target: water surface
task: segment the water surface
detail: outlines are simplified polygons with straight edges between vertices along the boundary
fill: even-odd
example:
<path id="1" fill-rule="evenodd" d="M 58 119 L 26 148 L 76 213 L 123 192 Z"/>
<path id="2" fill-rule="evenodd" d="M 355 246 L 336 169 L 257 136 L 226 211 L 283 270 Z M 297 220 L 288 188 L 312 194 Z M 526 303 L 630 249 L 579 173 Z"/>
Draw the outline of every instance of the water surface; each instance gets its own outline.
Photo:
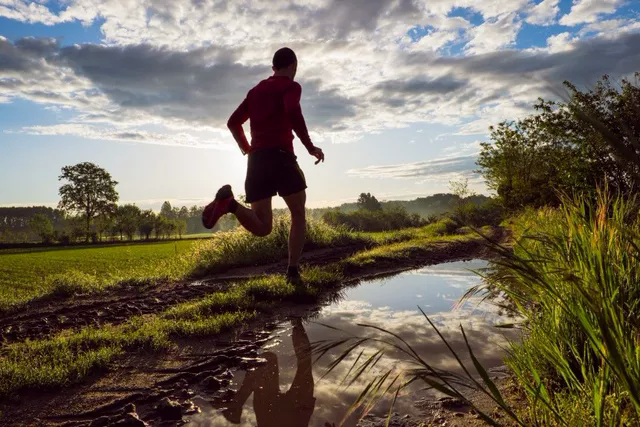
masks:
<path id="1" fill-rule="evenodd" d="M 333 355 L 313 365 L 308 350 L 310 343 L 342 337 L 348 334 L 388 337 L 381 332 L 357 324 L 375 325 L 397 333 L 411 344 L 425 360 L 437 367 L 455 369 L 455 361 L 417 307 L 422 308 L 456 350 L 465 354 L 465 345 L 459 330 L 460 324 L 464 327 L 476 355 L 487 369 L 502 364 L 503 348 L 507 342 L 504 331 L 492 326 L 503 320 L 495 308 L 489 304 L 468 303 L 456 310 L 452 309 L 460 297 L 471 287 L 480 283 L 480 278 L 471 271 L 487 267 L 486 261 L 476 260 L 467 262 L 455 262 L 426 267 L 387 278 L 365 282 L 356 287 L 346 289 L 339 301 L 322 308 L 320 314 L 312 319 L 295 319 L 280 324 L 274 338 L 262 349 L 266 364 L 249 372 L 237 371 L 232 384 L 237 391 L 235 398 L 223 408 L 212 408 L 204 399 L 197 402 L 203 412 L 190 420 L 191 425 L 204 426 L 323 426 L 339 423 L 364 386 L 376 375 L 390 369 L 400 370 L 407 366 L 405 356 L 389 351 L 373 371 L 364 376 L 349 388 L 341 383 L 359 352 L 354 353 L 328 375 L 322 378 Z M 419 386 L 405 393 L 396 404 L 395 411 L 419 417 L 419 411 L 414 407 L 415 400 L 426 395 Z M 373 412 L 382 415 L 389 409 L 383 401 Z M 345 424 L 354 426 L 357 420 L 352 416 Z M 372 354 L 377 348 L 369 346 L 364 354 Z M 323 323 L 345 332 L 328 328 Z"/>

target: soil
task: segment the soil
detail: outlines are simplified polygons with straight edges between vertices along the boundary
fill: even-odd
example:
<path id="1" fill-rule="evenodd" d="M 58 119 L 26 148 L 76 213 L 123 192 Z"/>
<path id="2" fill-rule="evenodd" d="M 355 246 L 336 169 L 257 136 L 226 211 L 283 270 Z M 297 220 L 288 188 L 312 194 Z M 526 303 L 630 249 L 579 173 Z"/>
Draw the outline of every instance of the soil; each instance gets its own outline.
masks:
<path id="1" fill-rule="evenodd" d="M 243 325 L 223 335 L 202 339 L 183 340 L 172 350 L 161 354 L 139 353 L 123 357 L 111 363 L 107 369 L 95 373 L 80 383 L 56 390 L 34 390 L 22 392 L 0 403 L 0 425 L 56 425 L 75 426 L 132 425 L 174 426 L 182 424 L 185 416 L 198 411 L 198 398 L 221 405 L 234 394 L 228 383 L 234 370 L 251 368 L 260 364 L 259 349 L 268 340 L 277 323 L 292 317 L 306 317 L 318 312 L 324 302 L 336 297 L 339 288 L 325 291 L 320 302 L 312 305 L 284 304 L 274 313 L 265 313 L 247 325 Z M 194 282 L 185 281 L 161 284 L 153 289 L 143 290 L 122 288 L 110 294 L 38 301 L 28 306 L 22 313 L 0 317 L 0 328 L 5 343 L 31 338 L 40 338 L 65 329 L 76 329 L 84 326 L 123 322 L 132 315 L 159 312 L 174 304 L 198 298 L 213 291 L 227 289 L 232 282 L 262 274 L 285 271 L 286 262 L 234 269 Z M 479 239 L 465 242 L 434 242 L 427 251 L 421 250 L 404 259 L 385 259 L 372 266 L 352 268 L 345 272 L 345 286 L 357 284 L 361 280 L 399 272 L 441 262 L 490 257 L 490 253 Z M 395 414 L 391 425 L 399 426 L 442 425 L 483 425 L 476 415 L 453 402 L 441 399 L 418 402 L 425 415 L 418 420 Z M 309 265 L 324 265 L 343 259 L 362 247 L 342 247 L 307 252 L 302 261 Z M 385 421 L 369 417 L 360 421 L 363 427 L 383 426 Z M 501 388 L 508 391 L 510 386 L 506 374 L 496 374 Z M 469 397 L 493 411 L 495 406 L 478 395 Z M 501 230 L 496 230 L 493 237 L 501 237 Z M 517 393 L 509 396 L 516 401 Z"/>

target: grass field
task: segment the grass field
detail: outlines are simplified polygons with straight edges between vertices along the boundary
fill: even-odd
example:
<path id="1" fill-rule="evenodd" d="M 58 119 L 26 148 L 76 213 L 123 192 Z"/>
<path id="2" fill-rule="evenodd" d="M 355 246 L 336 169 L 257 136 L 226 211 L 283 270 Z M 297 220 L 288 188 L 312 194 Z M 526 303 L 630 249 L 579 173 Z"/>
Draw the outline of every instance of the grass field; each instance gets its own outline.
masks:
<path id="1" fill-rule="evenodd" d="M 6 305 L 27 300 L 46 293 L 56 275 L 64 274 L 74 271 L 101 278 L 106 282 L 113 278 L 128 276 L 135 270 L 141 271 L 155 266 L 162 262 L 189 251 L 198 241 L 194 240 L 159 242 L 144 244 L 137 244 L 112 245 L 100 247 L 77 247 L 69 248 L 61 247 L 9 250 L 0 250 L 0 305 Z"/>
<path id="2" fill-rule="evenodd" d="M 160 280 L 175 280 L 190 277 L 201 277 L 235 266 L 269 263 L 286 258 L 289 223 L 287 218 L 278 218 L 274 223 L 274 230 L 267 238 L 258 238 L 242 230 L 217 233 L 210 239 L 181 240 L 168 242 L 138 243 L 97 247 L 91 246 L 66 248 L 62 247 L 7 250 L 0 250 L 0 311 L 13 309 L 34 298 L 52 294 L 63 296 L 100 291 L 106 288 L 124 283 L 143 285 Z M 376 233 L 366 233 L 352 232 L 340 227 L 334 228 L 320 221 L 309 221 L 307 232 L 307 249 L 358 244 L 372 248 L 389 245 L 386 250 L 378 249 L 365 259 L 352 260 L 357 264 L 374 262 L 377 256 L 386 256 L 395 251 L 396 258 L 402 256 L 405 249 L 418 246 L 453 232 L 455 226 L 447 219 L 423 227 Z"/>

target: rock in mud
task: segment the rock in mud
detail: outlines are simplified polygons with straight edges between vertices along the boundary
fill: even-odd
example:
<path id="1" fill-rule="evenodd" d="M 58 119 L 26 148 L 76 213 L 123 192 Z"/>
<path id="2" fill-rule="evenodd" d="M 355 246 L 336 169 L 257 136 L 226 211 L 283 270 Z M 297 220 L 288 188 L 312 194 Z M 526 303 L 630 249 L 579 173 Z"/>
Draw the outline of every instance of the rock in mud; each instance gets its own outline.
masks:
<path id="1" fill-rule="evenodd" d="M 140 419 L 136 413 L 126 413 L 122 418 L 112 425 L 122 427 L 145 427 L 150 425 Z"/>
<path id="2" fill-rule="evenodd" d="M 202 382 L 203 387 L 205 391 L 210 392 L 215 392 L 219 390 L 222 386 L 222 382 L 220 380 L 213 376 L 207 376 Z"/>
<path id="3" fill-rule="evenodd" d="M 168 398 L 169 397 L 163 397 L 156 407 L 157 414 L 163 419 L 172 420 L 178 420 L 182 418 L 183 410 L 181 404 L 177 402 Z"/>

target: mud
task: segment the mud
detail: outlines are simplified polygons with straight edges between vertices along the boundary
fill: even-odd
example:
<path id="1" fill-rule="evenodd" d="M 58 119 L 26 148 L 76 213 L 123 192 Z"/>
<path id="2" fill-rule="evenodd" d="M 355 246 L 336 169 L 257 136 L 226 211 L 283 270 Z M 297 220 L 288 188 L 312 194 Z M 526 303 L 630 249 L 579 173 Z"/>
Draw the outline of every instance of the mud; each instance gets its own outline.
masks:
<path id="1" fill-rule="evenodd" d="M 189 416 L 199 412 L 203 404 L 224 407 L 234 396 L 233 371 L 255 369 L 266 361 L 257 355 L 262 345 L 269 340 L 278 322 L 294 317 L 308 317 L 316 314 L 323 302 L 312 305 L 284 305 L 275 313 L 265 313 L 258 319 L 222 336 L 179 342 L 174 350 L 161 355 L 140 353 L 118 359 L 105 370 L 94 374 L 81 383 L 60 390 L 28 391 L 0 403 L 2 425 L 62 425 L 69 426 L 132 425 L 174 426 L 184 424 Z M 76 328 L 89 324 L 119 323 L 136 314 L 157 312 L 177 303 L 200 297 L 213 291 L 224 289 L 235 280 L 283 270 L 286 264 L 277 264 L 232 270 L 197 282 L 166 283 L 144 292 L 124 289 L 107 296 L 83 297 L 62 301 L 38 302 L 20 315 L 0 318 L 5 342 L 27 338 L 37 338 L 65 329 Z M 414 256 L 402 260 L 392 259 L 364 268 L 353 268 L 346 272 L 346 285 L 355 284 L 360 280 L 447 261 L 488 257 L 482 241 L 463 242 L 435 242 L 428 251 L 417 251 Z M 340 248 L 307 253 L 304 260 L 308 264 L 323 265 L 346 257 L 361 248 Z M 414 419 L 398 414 L 391 425 L 422 426 L 434 409 L 424 405 L 425 418 Z M 361 421 L 361 426 L 383 425 L 374 416 Z M 325 291 L 324 302 L 336 297 L 336 289 Z"/>

